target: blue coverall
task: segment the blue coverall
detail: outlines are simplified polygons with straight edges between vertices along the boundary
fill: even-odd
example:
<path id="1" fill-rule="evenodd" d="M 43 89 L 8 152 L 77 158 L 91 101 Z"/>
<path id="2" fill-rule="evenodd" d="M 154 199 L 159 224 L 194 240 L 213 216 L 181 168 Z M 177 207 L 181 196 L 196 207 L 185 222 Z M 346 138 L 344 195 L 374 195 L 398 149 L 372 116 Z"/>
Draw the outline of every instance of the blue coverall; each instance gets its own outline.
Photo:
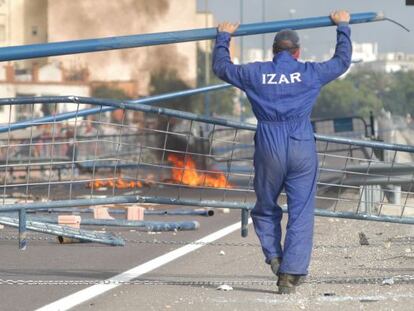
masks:
<path id="1" fill-rule="evenodd" d="M 342 75 L 350 66 L 352 50 L 349 24 L 339 24 L 337 28 L 337 42 L 334 56 L 328 62 L 299 62 L 287 51 L 283 51 L 274 56 L 273 60 L 268 62 L 256 62 L 243 65 L 233 65 L 229 53 L 230 34 L 226 32 L 218 32 L 213 55 L 213 71 L 218 77 L 242 90 L 246 93 L 258 122 L 254 140 L 255 144 L 254 163 L 255 172 L 254 185 L 257 201 L 251 214 L 256 232 L 260 241 L 267 263 L 277 256 L 283 260 L 278 272 L 292 274 L 307 275 L 312 249 L 314 218 L 314 212 L 318 165 L 314 135 L 310 120 L 311 111 L 322 86 Z M 282 210 L 276 201 L 284 187 L 287 195 L 288 215 L 287 230 L 283 248 L 281 244 L 281 228 Z"/>

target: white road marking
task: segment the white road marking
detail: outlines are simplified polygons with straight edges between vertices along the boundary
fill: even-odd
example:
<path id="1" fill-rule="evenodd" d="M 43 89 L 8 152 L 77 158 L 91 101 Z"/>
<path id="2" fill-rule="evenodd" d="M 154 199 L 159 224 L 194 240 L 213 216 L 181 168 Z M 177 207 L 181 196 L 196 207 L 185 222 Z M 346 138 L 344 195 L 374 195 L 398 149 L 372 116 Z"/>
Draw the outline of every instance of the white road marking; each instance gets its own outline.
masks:
<path id="1" fill-rule="evenodd" d="M 196 243 L 187 245 L 160 256 L 147 262 L 115 276 L 111 278 L 107 279 L 107 281 L 120 282 L 125 282 L 130 281 L 144 274 L 154 270 L 170 262 L 196 250 L 204 246 L 203 243 L 207 243 L 215 241 L 239 229 L 241 225 L 239 221 L 236 223 L 231 225 L 204 237 L 196 241 Z M 37 309 L 36 311 L 64 311 L 74 307 L 95 297 L 115 288 L 122 284 L 97 284 L 77 292 Z M 249 217 L 249 225 L 252 221 Z"/>

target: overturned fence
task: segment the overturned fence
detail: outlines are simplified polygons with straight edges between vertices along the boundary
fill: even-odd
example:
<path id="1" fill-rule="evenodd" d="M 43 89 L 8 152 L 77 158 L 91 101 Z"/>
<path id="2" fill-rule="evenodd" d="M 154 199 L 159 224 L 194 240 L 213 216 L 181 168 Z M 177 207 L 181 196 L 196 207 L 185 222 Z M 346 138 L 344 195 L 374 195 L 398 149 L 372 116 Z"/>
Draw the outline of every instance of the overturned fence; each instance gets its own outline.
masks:
<path id="1" fill-rule="evenodd" d="M 53 105 L 58 112 L 58 106 L 68 102 L 75 107 L 70 118 L 61 119 L 59 113 L 54 114 L 53 119 L 46 122 L 34 119 L 25 123 L 31 127 L 14 129 L 12 124 L 3 126 L 9 129 L 2 140 L 11 142 L 15 135 L 22 140 L 0 146 L 0 168 L 3 172 L 0 189 L 3 194 L 1 212 L 19 212 L 20 230 L 24 234 L 26 213 L 31 210 L 117 204 L 146 203 L 240 209 L 242 216 L 242 234 L 246 236 L 248 212 L 254 205 L 255 197 L 252 185 L 254 172 L 253 163 L 253 139 L 255 125 L 197 115 L 192 113 L 150 106 L 145 104 L 75 97 L 1 99 L 0 103 L 12 110 L 10 103 L 34 106 L 44 104 Z M 413 161 L 414 147 L 381 143 L 372 141 L 316 135 L 320 167 L 318 186 L 316 215 L 414 224 L 414 168 Z M 86 119 L 76 113 L 90 109 L 89 105 L 96 105 L 103 111 L 106 106 L 120 111 L 123 119 L 117 122 L 107 120 L 105 112 L 93 113 L 93 119 Z M 388 153 L 388 163 L 382 160 L 384 153 Z M 133 121 L 137 114 L 141 114 L 140 122 Z M 87 132 L 77 133 L 84 127 L 90 128 Z M 284 205 L 286 199 L 282 196 L 280 204 Z M 26 243 L 22 234 L 22 246 Z"/>
<path id="2" fill-rule="evenodd" d="M 60 227 L 28 219 L 27 212 L 37 210 L 86 207 L 111 204 L 153 203 L 157 204 L 241 209 L 242 235 L 247 236 L 248 213 L 256 201 L 252 186 L 254 171 L 252 160 L 255 125 L 198 115 L 192 113 L 150 106 L 154 103 L 174 98 L 227 88 L 226 84 L 127 101 L 79 97 L 49 97 L 0 99 L 0 104 L 8 115 L 8 123 L 0 126 L 0 169 L 2 173 L 0 183 L 1 202 L 0 213 L 18 213 L 20 221 L 8 216 L 0 218 L 0 223 L 19 226 L 20 248 L 26 248 L 26 229 L 66 236 L 81 237 L 82 231 L 66 232 Z M 414 224 L 413 184 L 414 172 L 412 162 L 414 147 L 335 137 L 316 135 L 320 165 L 316 215 Z M 0 60 L 7 60 L 85 52 L 207 39 L 215 37 L 215 28 L 185 32 L 66 42 L 41 45 L 0 48 Z M 326 17 L 280 22 L 243 25 L 235 35 L 247 35 L 277 31 L 287 27 L 297 29 L 331 26 L 332 22 Z M 352 14 L 351 23 L 371 22 L 386 19 L 375 13 Z M 28 105 L 32 116 L 24 121 L 12 122 L 16 105 Z M 50 116 L 35 118 L 36 105 L 49 105 Z M 122 242 L 110 236 L 108 244 L 121 246 Z M 115 121 L 110 119 L 110 112 L 116 112 L 120 117 Z M 388 153 L 390 161 L 384 162 L 383 153 Z M 109 238 L 91 235 L 90 240 Z M 63 105 L 72 107 L 66 113 Z M 286 199 L 282 196 L 280 204 L 284 205 Z"/>

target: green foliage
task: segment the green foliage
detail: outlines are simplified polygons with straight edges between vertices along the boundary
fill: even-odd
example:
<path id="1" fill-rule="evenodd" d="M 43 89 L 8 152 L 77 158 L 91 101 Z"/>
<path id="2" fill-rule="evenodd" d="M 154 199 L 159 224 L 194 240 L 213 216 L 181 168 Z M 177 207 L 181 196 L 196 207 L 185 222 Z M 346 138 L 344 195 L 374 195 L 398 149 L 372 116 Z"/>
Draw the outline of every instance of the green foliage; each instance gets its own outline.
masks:
<path id="1" fill-rule="evenodd" d="M 367 117 L 370 111 L 377 113 L 382 107 L 390 111 L 395 114 L 404 115 L 407 113 L 414 113 L 414 72 L 385 73 L 370 71 L 359 71 L 357 72 L 348 74 L 345 79 L 335 81 L 324 87 L 319 97 L 312 116 L 317 118 L 332 117 L 340 117 L 353 115 L 357 115 Z"/>
<path id="2" fill-rule="evenodd" d="M 414 71 L 410 71 L 408 72 L 398 72 L 393 75 L 393 79 L 390 84 L 389 88 L 385 90 L 384 95 L 384 108 L 394 113 L 394 114 L 405 115 L 409 113 L 414 116 Z"/>
<path id="3" fill-rule="evenodd" d="M 100 86 L 98 87 L 92 91 L 92 96 L 97 98 L 116 99 L 121 99 L 119 100 L 126 99 L 131 99 L 124 91 L 124 90 L 117 88 L 105 86 Z"/>

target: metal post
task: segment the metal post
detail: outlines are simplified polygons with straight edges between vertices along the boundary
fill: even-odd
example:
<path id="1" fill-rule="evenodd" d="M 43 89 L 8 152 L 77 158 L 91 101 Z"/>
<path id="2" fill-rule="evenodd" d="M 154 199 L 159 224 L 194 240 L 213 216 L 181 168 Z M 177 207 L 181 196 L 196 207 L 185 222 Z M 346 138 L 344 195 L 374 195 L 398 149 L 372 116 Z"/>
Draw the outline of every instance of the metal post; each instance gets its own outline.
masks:
<path id="1" fill-rule="evenodd" d="M 262 61 L 265 61 L 266 59 L 266 49 L 265 40 L 266 36 L 264 33 L 262 36 L 262 53 L 263 53 L 262 57 Z M 266 0 L 262 0 L 262 22 L 264 23 L 266 20 L 265 8 L 266 6 Z"/>
<path id="2" fill-rule="evenodd" d="M 371 131 L 371 135 L 374 139 L 375 135 L 375 122 L 374 115 L 372 111 L 370 111 L 370 123 Z"/>
<path id="3" fill-rule="evenodd" d="M 27 246 L 26 233 L 26 210 L 23 206 L 19 211 L 19 249 L 21 250 L 25 250 Z"/>
<path id="4" fill-rule="evenodd" d="M 210 83 L 210 64 L 209 62 L 210 54 L 209 52 L 211 51 L 210 46 L 210 41 L 205 40 L 205 45 L 205 84 L 207 87 Z M 204 101 L 204 112 L 205 116 L 209 116 L 210 114 L 210 95 L 207 91 L 205 94 Z M 208 28 L 208 15 L 207 13 L 208 9 L 208 0 L 205 0 L 205 27 Z"/>
<path id="5" fill-rule="evenodd" d="M 240 94 L 239 98 L 240 112 L 240 121 L 242 122 L 244 121 L 243 110 L 244 109 L 243 104 L 243 99 L 244 93 L 240 91 L 239 90 Z M 240 64 L 243 64 L 244 59 L 243 55 L 244 49 L 244 39 L 243 35 L 240 39 Z M 243 17 L 244 1 L 242 0 L 240 0 L 240 23 L 243 24 Z"/>
<path id="6" fill-rule="evenodd" d="M 241 210 L 241 236 L 243 237 L 247 237 L 248 235 L 248 226 L 249 210 L 244 208 L 242 209 Z"/>

